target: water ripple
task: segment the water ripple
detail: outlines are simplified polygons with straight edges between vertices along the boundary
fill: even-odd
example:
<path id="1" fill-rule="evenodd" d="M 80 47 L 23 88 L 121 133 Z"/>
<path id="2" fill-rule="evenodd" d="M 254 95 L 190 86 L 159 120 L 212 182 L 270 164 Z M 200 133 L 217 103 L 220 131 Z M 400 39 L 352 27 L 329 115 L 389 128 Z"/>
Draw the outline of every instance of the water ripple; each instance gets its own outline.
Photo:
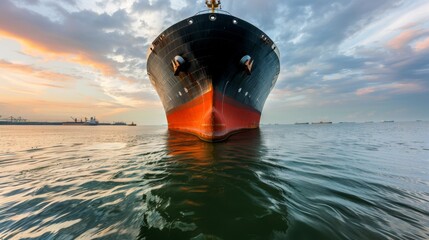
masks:
<path id="1" fill-rule="evenodd" d="M 234 136 L 226 142 L 213 144 L 203 142 L 190 135 L 166 131 L 163 127 L 94 127 L 84 131 L 75 127 L 50 127 L 44 126 L 0 127 L 0 150 L 0 171 L 0 239 L 429 239 L 429 154 L 429 123 L 421 123 L 312 125 L 306 126 L 294 125 L 264 126 L 261 131 L 252 131 Z"/>

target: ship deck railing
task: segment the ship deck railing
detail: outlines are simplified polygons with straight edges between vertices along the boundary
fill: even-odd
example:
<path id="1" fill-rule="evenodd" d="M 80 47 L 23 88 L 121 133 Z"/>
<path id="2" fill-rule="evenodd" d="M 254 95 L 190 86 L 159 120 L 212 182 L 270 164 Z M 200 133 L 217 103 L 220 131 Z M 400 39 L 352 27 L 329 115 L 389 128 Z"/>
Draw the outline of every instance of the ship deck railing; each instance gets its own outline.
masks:
<path id="1" fill-rule="evenodd" d="M 206 9 L 208 10 L 202 10 L 196 13 L 195 15 L 199 15 L 207 13 L 212 13 L 212 10 L 210 9 Z M 217 9 L 213 12 L 216 13 L 221 13 L 229 15 L 233 16 L 232 15 L 232 14 L 227 11 L 218 9 Z"/>

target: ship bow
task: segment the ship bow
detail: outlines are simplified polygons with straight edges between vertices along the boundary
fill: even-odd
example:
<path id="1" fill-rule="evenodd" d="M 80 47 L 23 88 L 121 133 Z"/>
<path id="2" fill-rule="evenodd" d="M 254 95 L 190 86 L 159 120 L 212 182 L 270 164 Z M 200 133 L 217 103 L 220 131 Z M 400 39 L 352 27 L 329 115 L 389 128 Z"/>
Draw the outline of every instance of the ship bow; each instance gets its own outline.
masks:
<path id="1" fill-rule="evenodd" d="M 181 106 L 167 113 L 167 117 L 169 129 L 177 131 L 189 132 L 197 136 L 201 139 L 207 141 L 221 141 L 227 138 L 232 134 L 242 130 L 257 128 L 259 124 L 261 113 L 231 98 L 226 96 L 212 88 L 208 92 Z"/>

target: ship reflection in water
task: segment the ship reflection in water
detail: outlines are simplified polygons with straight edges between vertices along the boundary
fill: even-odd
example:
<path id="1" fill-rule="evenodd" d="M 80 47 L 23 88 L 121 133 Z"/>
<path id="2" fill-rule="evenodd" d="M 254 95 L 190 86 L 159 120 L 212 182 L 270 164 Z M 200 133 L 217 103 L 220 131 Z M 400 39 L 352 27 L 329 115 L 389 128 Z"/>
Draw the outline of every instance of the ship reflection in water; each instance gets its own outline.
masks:
<path id="1" fill-rule="evenodd" d="M 152 191 L 150 199 L 146 199 L 148 205 L 151 209 L 145 216 L 140 235 L 141 238 L 158 239 L 164 239 L 200 237 L 204 239 L 250 239 L 254 238 L 263 239 L 273 238 L 275 234 L 280 236 L 286 232 L 288 226 L 287 221 L 286 195 L 281 188 L 272 183 L 275 178 L 275 170 L 272 163 L 261 160 L 267 150 L 263 143 L 263 138 L 259 130 L 255 129 L 232 136 L 227 142 L 214 144 L 204 142 L 191 135 L 170 131 L 167 140 L 167 150 L 171 161 L 165 166 L 167 175 L 161 180 L 164 184 L 160 188 Z"/>
<path id="2" fill-rule="evenodd" d="M 429 173 L 428 157 L 429 149 L 428 122 L 399 123 L 293 125 L 265 125 L 259 130 L 252 130 L 234 135 L 223 143 L 206 143 L 191 135 L 167 131 L 163 126 L 139 126 L 127 128 L 104 126 L 83 129 L 72 126 L 0 126 L 0 239 L 258 239 L 429 239 L 428 219 Z"/>

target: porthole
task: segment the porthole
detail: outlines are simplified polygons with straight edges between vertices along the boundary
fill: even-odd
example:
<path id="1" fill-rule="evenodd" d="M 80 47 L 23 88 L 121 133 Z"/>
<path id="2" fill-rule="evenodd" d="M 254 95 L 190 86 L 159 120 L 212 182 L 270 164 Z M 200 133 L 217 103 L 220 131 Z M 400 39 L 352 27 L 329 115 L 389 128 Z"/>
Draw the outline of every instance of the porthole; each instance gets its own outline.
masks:
<path id="1" fill-rule="evenodd" d="M 232 22 L 234 23 L 232 24 L 237 24 L 239 22 L 235 19 L 234 18 Z"/>
<path id="2" fill-rule="evenodd" d="M 216 15 L 213 14 L 209 16 L 209 18 L 211 21 L 215 21 L 217 19 Z"/>
<path id="3" fill-rule="evenodd" d="M 193 19 L 189 19 L 188 22 L 189 26 L 190 25 L 194 23 Z"/>

